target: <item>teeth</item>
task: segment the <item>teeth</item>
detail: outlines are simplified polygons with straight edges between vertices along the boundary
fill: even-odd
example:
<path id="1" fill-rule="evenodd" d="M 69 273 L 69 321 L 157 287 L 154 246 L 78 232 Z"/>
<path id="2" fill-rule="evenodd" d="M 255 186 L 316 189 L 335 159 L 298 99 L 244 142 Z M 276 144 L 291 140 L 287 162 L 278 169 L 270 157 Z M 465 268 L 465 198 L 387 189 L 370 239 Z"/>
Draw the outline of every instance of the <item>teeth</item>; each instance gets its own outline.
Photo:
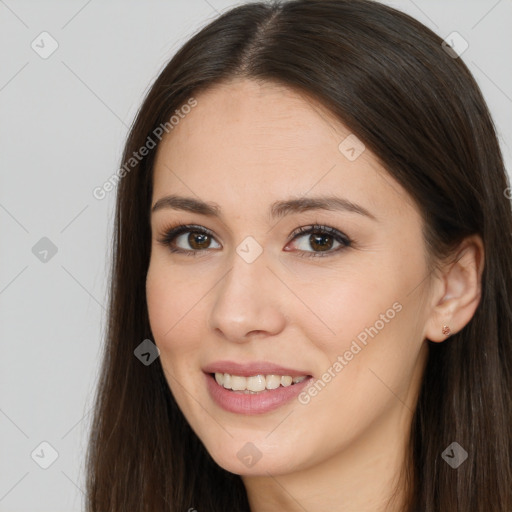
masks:
<path id="1" fill-rule="evenodd" d="M 247 381 L 246 377 L 232 375 L 231 378 L 231 389 L 235 391 L 242 391 L 246 389 L 247 389 Z"/>
<path id="2" fill-rule="evenodd" d="M 262 375 L 255 375 L 257 376 L 252 376 L 247 378 L 246 381 L 247 381 L 246 388 L 250 391 L 259 392 L 257 391 L 262 391 L 267 388 L 266 387 L 266 377 Z"/>
<path id="3" fill-rule="evenodd" d="M 293 380 L 292 377 L 288 376 L 282 376 L 281 379 L 281 385 L 285 387 L 289 386 L 291 385 Z"/>
<path id="4" fill-rule="evenodd" d="M 268 375 L 265 377 L 266 383 L 266 388 L 269 389 L 277 389 L 281 384 L 281 377 L 276 375 Z"/>
<path id="5" fill-rule="evenodd" d="M 260 374 L 248 377 L 233 375 L 226 373 L 215 373 L 215 379 L 217 383 L 227 389 L 230 389 L 236 391 L 242 391 L 247 394 L 251 393 L 251 394 L 267 390 L 277 389 L 280 386 L 286 387 L 303 381 L 308 377 L 304 376 L 295 377 L 275 375 L 273 374 L 264 376 Z"/>

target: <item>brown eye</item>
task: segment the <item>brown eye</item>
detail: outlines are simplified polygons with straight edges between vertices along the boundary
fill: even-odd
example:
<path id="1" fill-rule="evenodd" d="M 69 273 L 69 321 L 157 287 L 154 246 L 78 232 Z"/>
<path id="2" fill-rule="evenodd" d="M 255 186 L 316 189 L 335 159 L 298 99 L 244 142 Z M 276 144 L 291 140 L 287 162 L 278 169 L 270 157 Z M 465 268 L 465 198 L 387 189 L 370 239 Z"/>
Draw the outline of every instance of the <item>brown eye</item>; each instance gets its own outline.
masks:
<path id="1" fill-rule="evenodd" d="M 312 248 L 318 251 L 325 251 L 330 249 L 333 247 L 334 243 L 333 237 L 331 235 L 319 234 L 312 234 L 309 238 L 309 243 Z"/>
<path id="2" fill-rule="evenodd" d="M 207 249 L 211 242 L 212 238 L 207 234 L 200 232 L 190 232 L 187 238 L 187 241 L 190 247 L 195 250 Z"/>
<path id="3" fill-rule="evenodd" d="M 350 246 L 352 242 L 346 235 L 334 228 L 328 226 L 315 225 L 307 227 L 302 227 L 296 230 L 292 239 L 292 243 L 299 252 L 304 256 L 327 256 L 336 253 Z"/>
<path id="4" fill-rule="evenodd" d="M 158 241 L 163 245 L 169 248 L 170 252 L 181 253 L 189 255 L 194 255 L 210 249 L 217 249 L 221 247 L 210 232 L 201 226 L 185 225 L 181 225 L 168 229 Z"/>

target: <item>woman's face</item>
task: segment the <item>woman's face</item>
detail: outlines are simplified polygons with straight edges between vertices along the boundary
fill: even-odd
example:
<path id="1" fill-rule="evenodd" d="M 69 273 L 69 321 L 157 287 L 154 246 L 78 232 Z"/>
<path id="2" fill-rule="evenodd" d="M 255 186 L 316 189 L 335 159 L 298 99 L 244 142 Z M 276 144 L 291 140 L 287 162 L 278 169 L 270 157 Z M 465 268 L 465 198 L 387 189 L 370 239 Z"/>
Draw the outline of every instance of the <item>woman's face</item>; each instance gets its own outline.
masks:
<path id="1" fill-rule="evenodd" d="M 428 274 L 420 214 L 409 196 L 382 168 L 375 157 L 322 107 L 282 86 L 243 80 L 218 86 L 197 96 L 197 106 L 170 131 L 159 147 L 154 170 L 151 259 L 147 277 L 147 297 L 151 328 L 169 386 L 186 419 L 217 463 L 229 471 L 244 475 L 283 474 L 302 470 L 354 452 L 355 447 L 365 447 L 369 462 L 388 444 L 404 444 L 426 356 L 425 334 Z M 164 241 L 169 227 L 193 224 Z"/>

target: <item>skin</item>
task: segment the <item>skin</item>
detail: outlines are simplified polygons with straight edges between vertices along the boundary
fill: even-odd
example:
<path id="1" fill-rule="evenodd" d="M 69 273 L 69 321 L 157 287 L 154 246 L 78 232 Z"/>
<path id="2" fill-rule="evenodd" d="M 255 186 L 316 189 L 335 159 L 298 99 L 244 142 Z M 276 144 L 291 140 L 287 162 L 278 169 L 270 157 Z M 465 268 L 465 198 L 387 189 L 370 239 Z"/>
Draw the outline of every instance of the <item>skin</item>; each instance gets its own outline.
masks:
<path id="1" fill-rule="evenodd" d="M 433 273 L 429 270 L 419 211 L 407 193 L 394 181 L 368 149 L 352 162 L 337 147 L 351 132 L 312 99 L 277 84 L 240 79 L 211 88 L 197 96 L 198 105 L 162 140 L 155 161 L 153 203 L 171 193 L 219 204 L 221 218 L 164 208 L 151 215 L 152 247 L 147 279 L 147 298 L 151 326 L 169 386 L 183 414 L 216 462 L 226 470 L 242 475 L 253 512 L 283 510 L 352 512 L 397 510 L 403 497 L 399 477 L 406 455 L 406 442 L 428 351 L 426 339 L 443 343 L 442 325 L 448 325 L 455 333 L 470 321 L 479 302 L 484 249 L 478 237 L 469 238 L 459 247 L 458 260 Z M 212 401 L 205 386 L 201 366 L 220 360 L 244 362 L 263 360 L 301 370 L 319 380 L 365 328 L 371 326 L 398 301 L 402 308 L 307 405 L 295 400 L 272 412 L 259 415 L 241 415 L 224 411 Z M 277 200 L 335 194 L 367 209 L 376 220 L 354 212 L 321 210 L 292 213 L 276 221 L 269 217 L 270 204 Z M 203 225 L 214 233 L 208 249 L 196 256 L 173 253 L 159 241 L 170 223 Z M 337 242 L 325 257 L 306 257 L 319 248 L 310 244 L 308 234 L 292 239 L 294 229 L 318 223 L 336 228 L 354 241 L 337 253 Z M 263 253 L 251 264 L 239 256 L 235 249 L 249 235 L 263 247 Z M 249 441 L 261 452 L 261 460 L 247 468 L 236 454 Z M 173 243 L 185 250 L 194 251 L 184 235 Z M 396 501 L 385 507 L 397 484 Z"/>

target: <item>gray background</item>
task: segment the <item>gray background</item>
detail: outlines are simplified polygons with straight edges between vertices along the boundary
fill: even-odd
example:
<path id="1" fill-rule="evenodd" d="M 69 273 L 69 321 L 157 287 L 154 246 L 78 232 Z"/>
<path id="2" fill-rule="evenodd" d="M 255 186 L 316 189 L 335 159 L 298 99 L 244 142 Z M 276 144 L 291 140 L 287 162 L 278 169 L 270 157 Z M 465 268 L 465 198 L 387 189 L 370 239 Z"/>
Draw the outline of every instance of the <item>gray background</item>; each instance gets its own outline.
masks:
<path id="1" fill-rule="evenodd" d="M 83 463 L 94 387 L 98 373 L 101 340 L 104 331 L 106 296 L 115 191 L 102 200 L 95 199 L 91 192 L 117 170 L 127 130 L 147 88 L 169 58 L 194 31 L 236 2 L 226 0 L 120 1 L 0 1 L 0 114 L 0 224 L 1 228 L 0 279 L 0 511 L 79 511 L 83 502 Z M 482 88 L 495 120 L 509 171 L 512 155 L 510 143 L 512 132 L 511 0 L 481 0 L 465 1 L 399 0 L 388 3 L 410 14 L 444 37 L 457 30 L 470 45 L 462 56 Z M 58 49 L 45 60 L 31 48 L 32 41 L 48 50 L 50 41 L 40 42 L 39 34 L 45 30 L 58 42 Z M 57 247 L 56 255 L 49 252 L 44 263 L 31 250 L 45 236 Z M 52 461 L 52 451 L 42 443 L 46 440 L 59 454 L 48 470 L 39 467 Z"/>

